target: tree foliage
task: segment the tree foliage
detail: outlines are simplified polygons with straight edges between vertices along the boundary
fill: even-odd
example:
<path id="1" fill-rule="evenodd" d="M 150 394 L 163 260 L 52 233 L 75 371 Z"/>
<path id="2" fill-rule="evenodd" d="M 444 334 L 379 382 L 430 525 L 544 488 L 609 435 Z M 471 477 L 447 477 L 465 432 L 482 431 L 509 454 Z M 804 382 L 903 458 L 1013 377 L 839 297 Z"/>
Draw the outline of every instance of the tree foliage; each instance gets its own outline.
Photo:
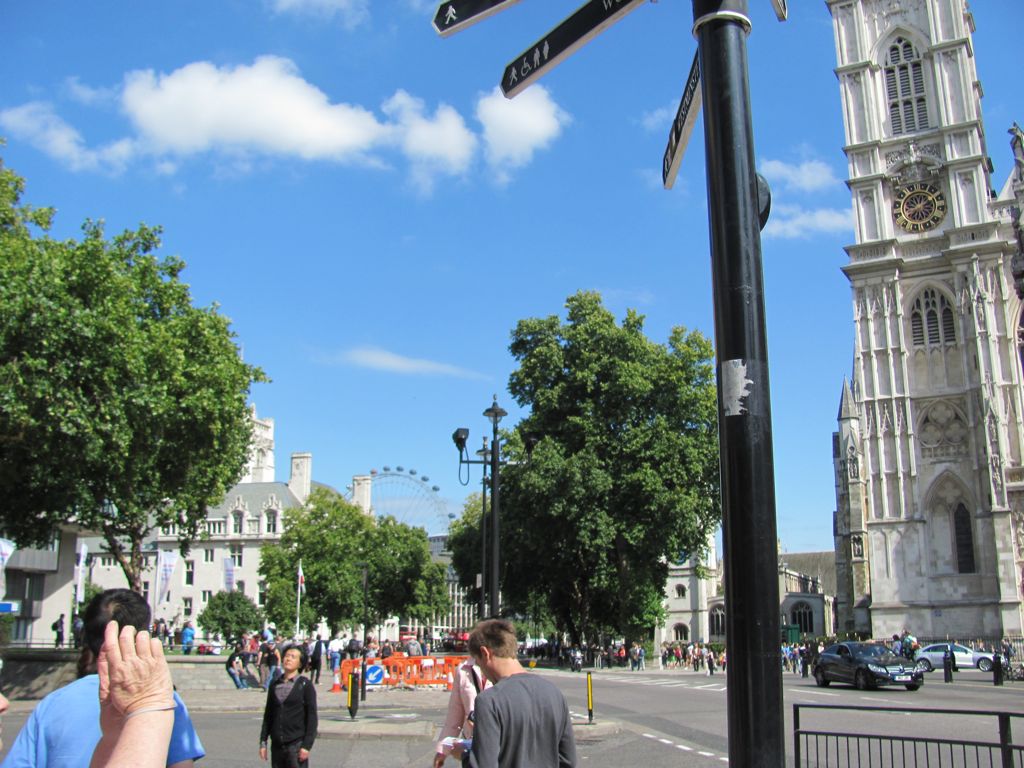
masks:
<path id="1" fill-rule="evenodd" d="M 643 334 L 643 318 L 631 309 L 619 325 L 595 293 L 580 292 L 568 299 L 566 322 L 555 316 L 521 320 L 513 331 L 510 349 L 519 366 L 510 377 L 510 393 L 529 413 L 510 437 L 506 451 L 513 460 L 501 474 L 502 601 L 514 612 L 526 613 L 541 602 L 559 627 L 578 641 L 608 631 L 628 637 L 645 637 L 662 617 L 668 563 L 704 553 L 720 519 L 716 395 L 711 343 L 700 333 L 674 327 L 666 345 L 653 342 Z M 538 441 L 528 456 L 522 446 L 526 434 Z"/>
<path id="2" fill-rule="evenodd" d="M 237 591 L 221 591 L 211 596 L 205 608 L 197 615 L 197 624 L 209 633 L 216 633 L 226 639 L 239 639 L 243 632 L 252 632 L 261 628 L 264 620 L 263 611 L 243 592 Z"/>
<path id="3" fill-rule="evenodd" d="M 285 512 L 282 540 L 276 545 L 264 546 L 261 551 L 260 573 L 267 585 L 266 609 L 269 618 L 280 626 L 293 626 L 295 615 L 298 564 L 301 558 L 306 586 L 300 619 L 303 628 L 311 631 L 322 617 L 334 632 L 345 625 L 362 622 L 364 616 L 363 571 L 365 563 L 367 575 L 365 615 L 369 624 L 376 624 L 393 615 L 424 620 L 449 609 L 444 566 L 431 561 L 426 533 L 422 529 L 406 526 L 387 516 L 377 521 L 332 491 L 318 487 L 313 491 L 305 505 Z"/>
<path id="4" fill-rule="evenodd" d="M 107 240 L 101 222 L 86 222 L 81 240 L 55 240 L 47 235 L 53 211 L 21 205 L 24 181 L 0 163 L 0 493 L 4 498 L 0 524 L 22 545 L 46 545 L 59 525 L 72 521 L 101 533 L 135 591 L 141 589 L 142 543 L 156 526 L 175 524 L 184 549 L 196 538 L 208 506 L 215 505 L 242 473 L 252 431 L 246 400 L 251 382 L 264 379 L 261 371 L 242 361 L 227 319 L 213 307 L 193 307 L 188 286 L 179 279 L 185 263 L 176 257 L 158 257 L 160 229 L 143 225 Z"/>

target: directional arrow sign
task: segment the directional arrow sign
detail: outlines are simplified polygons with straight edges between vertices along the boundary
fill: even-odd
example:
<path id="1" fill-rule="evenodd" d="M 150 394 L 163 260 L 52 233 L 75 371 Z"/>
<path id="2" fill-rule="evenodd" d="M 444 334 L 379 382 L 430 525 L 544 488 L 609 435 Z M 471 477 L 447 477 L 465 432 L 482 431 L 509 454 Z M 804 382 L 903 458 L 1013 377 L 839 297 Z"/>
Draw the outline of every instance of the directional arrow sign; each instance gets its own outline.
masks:
<path id="1" fill-rule="evenodd" d="M 436 30 L 442 37 L 446 37 L 454 33 L 462 30 L 486 18 L 519 2 L 521 0 L 450 0 L 441 3 L 434 18 L 433 24 Z"/>
<path id="2" fill-rule="evenodd" d="M 5 601 L 0 603 L 0 614 L 9 613 L 20 613 L 21 609 L 21 605 L 20 601 Z"/>
<path id="3" fill-rule="evenodd" d="M 681 161 L 701 107 L 702 95 L 700 80 L 699 53 L 695 53 L 693 61 L 681 101 L 671 128 L 663 160 L 663 184 L 665 189 L 672 189 Z"/>
<path id="4" fill-rule="evenodd" d="M 511 98 L 555 67 L 559 63 L 608 27 L 648 0 L 590 0 L 514 60 L 506 67 L 502 78 L 501 87 L 505 96 Z"/>

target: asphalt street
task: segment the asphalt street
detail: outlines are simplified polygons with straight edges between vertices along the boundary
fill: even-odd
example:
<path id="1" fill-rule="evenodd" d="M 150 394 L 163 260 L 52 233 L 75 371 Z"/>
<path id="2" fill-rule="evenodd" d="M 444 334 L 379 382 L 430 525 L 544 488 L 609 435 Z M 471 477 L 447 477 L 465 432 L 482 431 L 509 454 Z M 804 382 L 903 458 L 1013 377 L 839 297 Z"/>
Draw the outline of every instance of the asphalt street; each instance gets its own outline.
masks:
<path id="1" fill-rule="evenodd" d="M 726 677 L 677 670 L 633 672 L 626 670 L 594 670 L 594 725 L 588 722 L 585 673 L 537 669 L 565 692 L 574 719 L 581 767 L 620 768 L 625 765 L 706 767 L 727 763 Z M 1024 683 L 993 687 L 990 675 L 963 671 L 952 685 L 943 685 L 941 673 L 931 673 L 922 689 L 912 693 L 901 688 L 862 692 L 847 686 L 816 687 L 813 679 L 784 674 L 787 752 L 792 750 L 791 724 L 793 704 L 841 706 L 888 706 L 900 709 L 897 714 L 873 715 L 856 714 L 857 730 L 925 735 L 992 738 L 992 719 L 912 714 L 914 708 L 1024 712 Z M 448 693 L 440 690 L 372 691 L 354 721 L 344 708 L 344 696 L 330 693 L 326 679 L 318 691 L 321 714 L 321 734 L 312 756 L 311 766 L 371 766 L 375 768 L 425 768 L 430 765 L 434 735 L 443 719 Z M 230 768 L 259 765 L 257 750 L 263 693 L 227 690 L 219 691 L 182 691 L 207 752 L 199 768 Z M 852 723 L 849 711 L 803 711 L 802 723 L 837 729 Z M 4 743 L 12 742 L 34 704 L 16 701 L 3 719 Z"/>

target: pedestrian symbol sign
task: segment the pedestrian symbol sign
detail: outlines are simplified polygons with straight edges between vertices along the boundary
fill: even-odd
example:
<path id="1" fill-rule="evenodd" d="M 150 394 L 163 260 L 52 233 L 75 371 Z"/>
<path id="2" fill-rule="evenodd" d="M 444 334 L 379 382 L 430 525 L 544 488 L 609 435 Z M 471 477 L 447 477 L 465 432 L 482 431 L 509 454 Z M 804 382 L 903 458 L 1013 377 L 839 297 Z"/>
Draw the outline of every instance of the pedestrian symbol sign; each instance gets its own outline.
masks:
<path id="1" fill-rule="evenodd" d="M 437 32 L 443 37 L 451 35 L 519 2 L 521 0 L 449 0 L 440 4 L 434 18 L 433 24 Z"/>

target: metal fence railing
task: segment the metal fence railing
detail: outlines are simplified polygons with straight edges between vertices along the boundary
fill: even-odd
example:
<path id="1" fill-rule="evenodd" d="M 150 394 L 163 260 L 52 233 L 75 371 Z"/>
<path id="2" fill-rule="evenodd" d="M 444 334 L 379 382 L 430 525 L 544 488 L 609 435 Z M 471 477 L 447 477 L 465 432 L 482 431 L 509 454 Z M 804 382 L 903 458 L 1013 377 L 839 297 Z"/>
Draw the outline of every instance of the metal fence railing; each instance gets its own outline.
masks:
<path id="1" fill-rule="evenodd" d="M 1024 743 L 1015 742 L 1012 735 L 1012 720 L 1024 718 L 1024 713 L 837 705 L 793 704 L 793 733 L 794 767 L 802 768 L 1024 768 Z M 819 726 L 812 728 L 802 727 L 801 716 L 820 715 L 831 712 L 843 713 L 847 727 L 840 731 Z M 899 713 L 892 728 L 878 728 L 878 714 Z M 973 728 L 964 727 L 964 722 L 934 721 L 937 715 L 972 719 Z M 879 733 L 852 732 L 854 728 L 872 727 L 872 719 Z M 963 734 L 965 738 L 949 738 L 949 734 Z M 977 726 L 979 720 L 986 722 L 989 728 Z M 929 729 L 937 735 L 928 735 Z"/>

